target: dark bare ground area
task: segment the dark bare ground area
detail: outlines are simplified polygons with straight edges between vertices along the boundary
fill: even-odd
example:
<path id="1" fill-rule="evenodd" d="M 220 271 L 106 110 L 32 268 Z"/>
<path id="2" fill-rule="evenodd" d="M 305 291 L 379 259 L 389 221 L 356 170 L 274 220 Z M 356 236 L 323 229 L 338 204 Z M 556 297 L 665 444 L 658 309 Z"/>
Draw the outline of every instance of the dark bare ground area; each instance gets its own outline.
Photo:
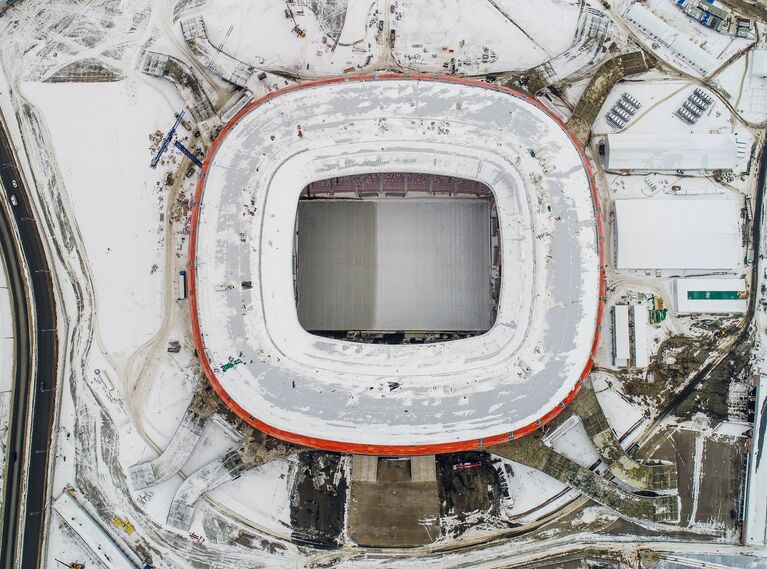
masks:
<path id="1" fill-rule="evenodd" d="M 441 482 L 440 493 L 442 516 L 453 516 L 460 522 L 466 520 L 468 514 L 478 512 L 482 514 L 480 521 L 489 520 L 498 515 L 500 498 L 499 476 L 492 464 L 490 455 L 480 452 L 463 452 L 437 456 L 438 477 Z M 453 528 L 456 536 L 474 524 L 464 525 L 460 523 Z M 455 464 L 477 464 L 478 468 L 454 469 Z"/>
<path id="2" fill-rule="evenodd" d="M 643 401 L 647 404 L 659 409 L 664 407 L 673 398 L 675 390 L 684 382 L 701 368 L 706 360 L 728 336 L 738 333 L 738 320 L 732 319 L 723 322 L 717 321 L 702 323 L 698 326 L 700 333 L 694 336 L 675 335 L 668 338 L 660 344 L 648 368 L 648 374 L 652 380 L 634 376 L 627 372 L 620 372 L 616 374 L 622 381 L 626 395 Z M 723 393 L 726 407 L 727 388 L 712 387 L 710 391 Z M 708 375 L 714 375 L 715 371 Z"/>
<path id="3" fill-rule="evenodd" d="M 291 524 L 293 528 L 292 537 L 297 541 L 310 543 L 317 546 L 336 547 L 344 526 L 344 515 L 348 482 L 343 468 L 342 455 L 332 453 L 308 451 L 299 454 L 299 468 L 291 502 Z"/>

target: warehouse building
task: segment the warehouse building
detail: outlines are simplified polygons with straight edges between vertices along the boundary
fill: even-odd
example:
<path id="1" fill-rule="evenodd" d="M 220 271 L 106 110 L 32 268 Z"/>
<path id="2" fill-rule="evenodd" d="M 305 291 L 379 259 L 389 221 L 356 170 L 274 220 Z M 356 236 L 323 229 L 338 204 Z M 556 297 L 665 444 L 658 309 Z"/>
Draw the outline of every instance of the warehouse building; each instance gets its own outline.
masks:
<path id="1" fill-rule="evenodd" d="M 674 280 L 673 286 L 677 312 L 681 314 L 708 313 L 744 313 L 747 308 L 747 293 L 745 281 L 741 279 L 711 279 L 681 278 Z"/>
<path id="2" fill-rule="evenodd" d="M 648 340 L 649 331 L 648 328 L 648 311 L 642 306 L 637 305 L 632 308 L 632 313 L 634 356 L 634 366 L 637 368 L 645 368 L 649 365 Z"/>
<path id="3" fill-rule="evenodd" d="M 612 345 L 613 357 L 613 363 L 615 367 L 623 368 L 628 366 L 630 354 L 629 329 L 629 309 L 628 305 L 614 305 L 612 313 L 613 341 Z"/>
<path id="4" fill-rule="evenodd" d="M 690 133 L 659 136 L 655 133 L 629 133 L 608 134 L 605 144 L 605 152 L 606 166 L 608 170 L 668 171 L 697 171 L 730 170 L 735 169 L 738 161 L 737 146 L 735 136 L 727 134 L 694 134 Z"/>
<path id="5" fill-rule="evenodd" d="M 616 268 L 620 270 L 701 270 L 734 272 L 741 264 L 743 256 L 740 228 L 739 204 L 733 200 L 721 199 L 682 199 L 628 199 L 615 201 L 615 256 Z"/>
<path id="6" fill-rule="evenodd" d="M 717 61 L 715 57 L 704 50 L 694 43 L 677 29 L 668 24 L 644 6 L 637 4 L 632 4 L 631 8 L 626 12 L 625 17 L 632 25 L 654 40 L 666 47 L 679 59 L 684 62 L 703 75 L 707 74 L 716 68 Z"/>

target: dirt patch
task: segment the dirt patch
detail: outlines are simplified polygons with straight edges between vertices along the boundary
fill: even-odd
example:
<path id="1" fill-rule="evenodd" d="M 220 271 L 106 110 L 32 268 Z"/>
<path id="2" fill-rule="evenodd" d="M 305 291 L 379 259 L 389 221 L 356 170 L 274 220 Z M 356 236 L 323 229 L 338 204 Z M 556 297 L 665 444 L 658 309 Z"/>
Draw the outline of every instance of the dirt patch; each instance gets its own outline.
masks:
<path id="1" fill-rule="evenodd" d="M 440 498 L 437 480 L 412 482 L 412 462 L 408 459 L 379 459 L 376 482 L 353 481 L 351 487 L 348 518 L 348 532 L 350 539 L 359 545 L 374 547 L 410 547 L 431 543 L 440 537 Z"/>
<path id="2" fill-rule="evenodd" d="M 338 547 L 345 520 L 345 507 L 348 484 L 342 455 L 322 452 L 307 451 L 299 454 L 299 465 L 297 477 L 291 501 L 291 524 L 293 528 L 292 538 L 297 541 L 323 547 Z"/>
<path id="3" fill-rule="evenodd" d="M 437 456 L 437 465 L 440 482 L 440 493 L 442 517 L 454 517 L 458 523 L 451 527 L 451 533 L 457 535 L 479 522 L 486 521 L 498 516 L 501 495 L 499 475 L 492 463 L 492 456 L 482 452 L 463 452 Z M 468 523 L 470 515 L 472 523 Z"/>
<path id="4" fill-rule="evenodd" d="M 652 408 L 659 409 L 664 407 L 671 399 L 677 389 L 702 367 L 704 363 L 720 345 L 738 331 L 737 321 L 733 320 L 728 322 L 714 321 L 701 324 L 699 333 L 691 336 L 681 335 L 671 336 L 661 343 L 648 368 L 647 378 L 634 376 L 627 371 L 619 372 L 615 374 L 622 382 L 625 394 Z"/>
<path id="5" fill-rule="evenodd" d="M 726 358 L 707 375 L 695 390 L 683 401 L 675 411 L 675 415 L 683 419 L 689 419 L 697 413 L 702 413 L 714 421 L 718 421 L 730 419 L 742 419 L 745 409 L 740 408 L 747 405 L 747 398 L 735 401 L 730 398 L 734 383 L 745 384 L 749 382 L 751 371 L 750 360 L 753 347 L 753 341 L 749 340 L 736 346 L 728 357 Z"/>

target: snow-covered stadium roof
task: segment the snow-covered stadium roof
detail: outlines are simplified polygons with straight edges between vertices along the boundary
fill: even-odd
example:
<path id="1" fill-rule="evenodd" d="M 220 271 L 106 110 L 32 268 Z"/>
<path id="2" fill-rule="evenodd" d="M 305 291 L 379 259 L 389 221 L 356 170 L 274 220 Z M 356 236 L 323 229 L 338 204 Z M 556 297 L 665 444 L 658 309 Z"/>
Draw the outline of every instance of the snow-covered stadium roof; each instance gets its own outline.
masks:
<path id="1" fill-rule="evenodd" d="M 742 254 L 739 220 L 739 207 L 736 201 L 723 199 L 627 199 L 615 201 L 617 262 L 617 269 L 722 270 L 733 270 L 739 266 Z"/>
<path id="2" fill-rule="evenodd" d="M 705 171 L 721 169 L 734 169 L 737 164 L 737 145 L 734 136 L 726 134 L 690 133 L 679 135 L 666 135 L 659 137 L 657 133 L 629 133 L 608 134 L 605 146 L 607 169 L 612 170 L 668 171 L 684 170 Z"/>
<path id="3" fill-rule="evenodd" d="M 259 429 L 283 439 L 320 448 L 379 454 L 411 454 L 449 451 L 496 444 L 532 431 L 555 416 L 574 396 L 592 364 L 603 306 L 601 223 L 595 216 L 596 193 L 583 152 L 562 124 L 537 103 L 518 93 L 470 80 L 386 75 L 330 80 L 288 88 L 261 99 L 244 110 L 226 127 L 207 156 L 196 196 L 190 250 L 190 300 L 197 346 L 203 369 L 222 398 L 240 416 Z M 487 184 L 495 194 L 501 233 L 503 275 L 497 320 L 489 332 L 472 338 L 425 345 L 360 344 L 314 336 L 300 328 L 293 293 L 293 237 L 299 192 L 311 181 L 338 176 L 403 171 L 463 177 Z"/>

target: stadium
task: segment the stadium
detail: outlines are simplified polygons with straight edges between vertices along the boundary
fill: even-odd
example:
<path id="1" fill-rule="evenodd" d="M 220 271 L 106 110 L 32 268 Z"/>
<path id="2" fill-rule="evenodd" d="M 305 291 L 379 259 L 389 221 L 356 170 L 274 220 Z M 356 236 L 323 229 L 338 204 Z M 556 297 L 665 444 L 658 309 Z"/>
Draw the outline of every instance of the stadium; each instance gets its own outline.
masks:
<path id="1" fill-rule="evenodd" d="M 206 157 L 193 205 L 189 268 L 189 294 L 196 349 L 204 373 L 225 403 L 250 425 L 283 440 L 327 450 L 384 455 L 432 454 L 491 446 L 528 434 L 554 418 L 576 395 L 593 362 L 603 315 L 604 255 L 600 208 L 588 161 L 562 121 L 536 101 L 518 92 L 468 79 L 385 74 L 324 80 L 277 90 L 245 107 L 221 132 Z"/>

